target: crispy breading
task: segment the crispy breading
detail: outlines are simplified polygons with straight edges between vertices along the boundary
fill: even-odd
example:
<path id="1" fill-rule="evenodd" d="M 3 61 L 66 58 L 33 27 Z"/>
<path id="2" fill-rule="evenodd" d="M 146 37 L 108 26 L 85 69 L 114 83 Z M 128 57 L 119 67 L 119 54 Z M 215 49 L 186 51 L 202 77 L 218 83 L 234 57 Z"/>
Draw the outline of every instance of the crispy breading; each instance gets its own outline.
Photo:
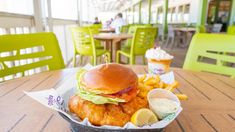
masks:
<path id="1" fill-rule="evenodd" d="M 77 94 L 76 96 L 72 96 L 69 101 L 69 109 L 71 112 L 76 114 L 79 118 L 83 119 L 87 117 L 90 122 L 94 125 L 100 126 L 103 125 L 123 126 L 128 122 L 129 122 L 131 117 L 133 113 L 141 108 L 145 108 L 149 105 L 147 105 L 147 100 L 137 97 L 126 103 L 119 103 L 119 105 L 109 104 L 98 105 L 93 103 L 92 102 L 81 99 Z"/>

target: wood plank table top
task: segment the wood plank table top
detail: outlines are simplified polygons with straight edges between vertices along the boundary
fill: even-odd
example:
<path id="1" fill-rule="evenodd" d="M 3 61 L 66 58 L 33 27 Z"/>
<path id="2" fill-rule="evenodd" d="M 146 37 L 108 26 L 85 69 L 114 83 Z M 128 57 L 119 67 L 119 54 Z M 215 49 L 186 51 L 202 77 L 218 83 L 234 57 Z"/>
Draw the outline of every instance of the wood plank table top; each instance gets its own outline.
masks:
<path id="1" fill-rule="evenodd" d="M 115 29 L 99 29 L 99 32 L 104 33 L 115 33 Z"/>
<path id="2" fill-rule="evenodd" d="M 97 34 L 93 36 L 94 38 L 94 39 L 106 41 L 104 40 L 124 40 L 129 39 L 133 37 L 133 35 L 125 33 L 116 34 L 114 33 L 100 33 L 98 34 Z"/>
<path id="3" fill-rule="evenodd" d="M 186 94 L 190 99 L 186 101 L 181 101 L 183 110 L 177 119 L 170 124 L 166 129 L 167 132 L 172 132 L 213 131 L 234 132 L 235 128 L 235 80 L 227 77 L 207 73 L 187 71 L 182 69 L 172 68 L 174 72 L 176 80 L 180 82 L 180 86 L 173 92 Z M 65 86 L 69 88 L 76 85 L 75 82 L 75 74 L 79 68 L 74 68 L 70 69 L 67 69 L 42 73 L 5 82 L 0 84 L 0 132 L 10 131 L 29 132 L 33 131 L 64 132 L 70 131 L 69 124 L 56 112 L 40 104 L 24 94 L 23 91 L 36 91 L 54 88 L 58 88 L 61 86 Z M 147 66 L 129 66 L 138 74 L 142 74 L 147 72 Z"/>
<path id="4" fill-rule="evenodd" d="M 194 28 L 189 28 L 183 27 L 185 28 L 174 28 L 175 31 L 188 32 L 196 32 L 196 29 Z"/>

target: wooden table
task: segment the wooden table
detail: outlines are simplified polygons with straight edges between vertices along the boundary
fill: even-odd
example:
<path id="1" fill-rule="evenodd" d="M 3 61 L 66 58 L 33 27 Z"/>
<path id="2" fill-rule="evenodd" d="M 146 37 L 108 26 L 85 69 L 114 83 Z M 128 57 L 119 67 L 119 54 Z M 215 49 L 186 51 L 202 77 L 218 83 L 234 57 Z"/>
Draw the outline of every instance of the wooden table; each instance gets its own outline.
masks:
<path id="1" fill-rule="evenodd" d="M 174 31 L 177 32 L 181 32 L 183 34 L 184 38 L 185 43 L 184 41 L 183 44 L 180 45 L 180 47 L 184 47 L 183 48 L 188 46 L 190 44 L 192 37 L 196 31 L 196 29 L 194 28 L 189 28 L 186 27 L 182 28 L 174 28 Z"/>
<path id="2" fill-rule="evenodd" d="M 111 54 L 111 61 L 113 61 L 113 63 L 116 59 L 115 60 L 116 56 L 116 51 L 120 49 L 120 47 L 121 41 L 132 38 L 133 36 L 129 34 L 123 33 L 119 34 L 109 33 L 102 33 L 92 36 L 95 37 L 93 38 L 97 40 L 104 41 L 105 43 L 106 50 L 107 49 L 109 49 Z"/>
<path id="3" fill-rule="evenodd" d="M 99 32 L 102 33 L 115 33 L 115 29 L 99 29 Z"/>
<path id="4" fill-rule="evenodd" d="M 198 131 L 202 132 L 213 131 L 234 132 L 235 128 L 235 80 L 225 77 L 206 73 L 194 72 L 173 68 L 175 74 L 176 80 L 180 82 L 180 87 L 173 92 L 187 94 L 189 100 L 182 102 L 183 111 L 176 120 L 171 123 L 166 129 L 167 132 L 187 132 Z M 65 86 L 70 87 L 75 86 L 75 76 L 77 69 L 65 69 L 65 70 L 46 72 L 35 75 L 29 77 L 25 77 L 0 84 L 0 132 L 11 131 L 27 132 L 34 131 L 57 132 L 66 132 L 70 131 L 69 124 L 54 111 L 40 104 L 24 94 L 23 91 L 36 91 L 48 89 L 53 87 L 57 88 L 61 86 Z M 137 74 L 146 73 L 147 69 L 145 66 L 133 66 L 131 67 Z"/>

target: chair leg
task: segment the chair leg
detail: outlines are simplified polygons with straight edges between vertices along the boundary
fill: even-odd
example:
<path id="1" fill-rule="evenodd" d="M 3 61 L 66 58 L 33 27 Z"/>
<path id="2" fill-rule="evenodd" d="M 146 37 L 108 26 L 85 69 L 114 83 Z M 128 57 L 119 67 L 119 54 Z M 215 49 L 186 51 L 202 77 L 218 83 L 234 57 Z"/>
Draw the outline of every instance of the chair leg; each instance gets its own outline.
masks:
<path id="1" fill-rule="evenodd" d="M 73 67 L 76 67 L 76 54 L 74 54 L 73 61 Z"/>
<path id="2" fill-rule="evenodd" d="M 97 57 L 96 56 L 92 56 L 92 62 L 93 66 L 96 66 L 97 62 Z"/>
<path id="3" fill-rule="evenodd" d="M 106 53 L 106 54 L 108 58 L 108 63 L 112 62 L 111 61 L 111 56 L 109 52 Z"/>
<path id="4" fill-rule="evenodd" d="M 116 56 L 116 63 L 120 63 L 120 58 L 121 56 L 119 51 L 117 51 Z"/>
<path id="5" fill-rule="evenodd" d="M 83 57 L 84 56 L 80 55 L 80 63 L 82 66 L 83 62 Z"/>
<path id="6" fill-rule="evenodd" d="M 130 65 L 134 65 L 135 63 L 135 56 L 131 56 L 129 57 L 130 59 Z"/>
<path id="7" fill-rule="evenodd" d="M 142 57 L 143 59 L 143 64 L 146 65 L 145 58 L 144 54 Z"/>
<path id="8" fill-rule="evenodd" d="M 171 44 L 171 49 L 172 51 L 175 46 L 176 42 L 174 37 L 172 37 Z"/>

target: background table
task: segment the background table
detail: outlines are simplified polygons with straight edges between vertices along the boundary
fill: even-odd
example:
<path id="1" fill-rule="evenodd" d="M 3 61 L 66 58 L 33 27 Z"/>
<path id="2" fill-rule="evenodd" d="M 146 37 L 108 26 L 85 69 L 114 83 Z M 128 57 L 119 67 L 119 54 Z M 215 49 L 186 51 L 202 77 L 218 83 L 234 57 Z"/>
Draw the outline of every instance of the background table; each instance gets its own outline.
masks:
<path id="1" fill-rule="evenodd" d="M 109 33 L 101 33 L 93 36 L 95 40 L 96 39 L 102 41 L 106 42 L 105 43 L 106 50 L 107 49 L 109 49 L 111 54 L 111 61 L 115 62 L 116 60 L 115 61 L 116 57 L 116 51 L 120 49 L 121 41 L 132 38 L 133 36 L 129 34 L 123 33 L 119 34 Z"/>
<path id="2" fill-rule="evenodd" d="M 184 42 L 182 44 L 178 45 L 183 48 L 187 47 L 190 43 L 192 38 L 196 31 L 196 28 L 189 28 L 183 27 L 185 28 L 174 28 L 174 30 L 176 33 L 176 35 L 178 31 L 179 32 L 183 34 L 184 38 Z"/>
<path id="3" fill-rule="evenodd" d="M 180 69 L 173 69 L 175 74 L 176 79 L 180 82 L 180 87 L 174 91 L 177 93 L 183 93 L 188 95 L 189 100 L 182 102 L 183 111 L 176 120 L 169 125 L 166 129 L 167 132 L 184 132 L 201 131 L 199 132 L 213 131 L 230 132 L 235 130 L 235 80 L 222 76 L 205 73 L 193 72 Z M 0 132 L 11 131 L 19 131 L 25 132 L 29 131 L 62 132 L 70 131 L 69 124 L 54 111 L 40 104 L 24 94 L 23 91 L 37 91 L 51 88 L 52 87 L 57 88 L 60 86 L 70 87 L 75 86 L 75 76 L 77 69 L 65 69 L 65 70 L 46 72 L 31 76 L 18 79 L 0 84 Z M 145 66 L 130 66 L 137 74 L 146 73 L 147 69 Z"/>
<path id="4" fill-rule="evenodd" d="M 104 33 L 115 33 L 115 29 L 99 29 L 99 32 Z"/>

